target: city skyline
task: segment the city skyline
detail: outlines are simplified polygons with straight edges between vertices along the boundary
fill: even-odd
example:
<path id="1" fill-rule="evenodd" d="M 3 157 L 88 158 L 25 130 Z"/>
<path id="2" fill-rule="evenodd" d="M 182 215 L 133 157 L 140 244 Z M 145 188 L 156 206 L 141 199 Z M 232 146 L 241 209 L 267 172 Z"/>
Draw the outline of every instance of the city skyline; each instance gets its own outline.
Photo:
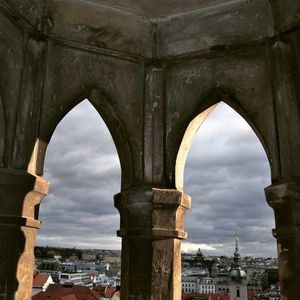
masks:
<path id="1" fill-rule="evenodd" d="M 185 168 L 185 192 L 192 196 L 192 208 L 187 212 L 185 228 L 190 237 L 183 244 L 183 251 L 196 251 L 199 247 L 208 255 L 232 255 L 234 248 L 234 238 L 235 231 L 240 235 L 240 255 L 276 256 L 276 244 L 270 229 L 274 227 L 273 213 L 265 201 L 263 188 L 270 184 L 270 171 L 264 150 L 254 133 L 242 118 L 222 102 L 215 109 L 201 127 L 192 145 Z M 67 246 L 81 248 L 121 249 L 121 242 L 115 233 L 119 226 L 119 213 L 113 206 L 113 195 L 120 191 L 120 167 L 116 151 L 111 137 L 105 125 L 95 110 L 88 101 L 84 101 L 72 110 L 61 122 L 55 132 L 47 152 L 44 177 L 51 182 L 50 192 L 41 205 L 40 218 L 43 223 L 36 242 L 40 245 Z"/>

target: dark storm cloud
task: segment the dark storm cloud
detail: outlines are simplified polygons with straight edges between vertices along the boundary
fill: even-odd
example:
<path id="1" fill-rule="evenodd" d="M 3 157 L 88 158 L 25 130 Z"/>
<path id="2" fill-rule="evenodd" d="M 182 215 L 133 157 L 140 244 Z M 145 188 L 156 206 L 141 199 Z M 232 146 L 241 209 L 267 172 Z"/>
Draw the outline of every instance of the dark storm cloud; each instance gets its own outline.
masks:
<path id="1" fill-rule="evenodd" d="M 185 191 L 192 196 L 192 208 L 187 214 L 185 227 L 189 237 L 183 249 L 195 250 L 200 246 L 205 254 L 221 254 L 232 255 L 234 247 L 233 235 L 236 231 L 240 236 L 241 255 L 252 255 L 275 256 L 275 241 L 271 234 L 271 229 L 274 225 L 272 211 L 266 204 L 263 189 L 270 184 L 270 172 L 265 153 L 259 141 L 246 123 L 236 113 L 221 103 L 203 124 L 196 137 L 189 154 L 185 170 Z M 50 144 L 46 159 L 45 177 L 51 182 L 51 191 L 42 204 L 40 217 L 44 223 L 38 235 L 38 243 L 45 245 L 56 245 L 73 247 L 120 248 L 120 242 L 115 233 L 119 226 L 119 215 L 113 204 L 113 195 L 120 191 L 120 166 L 115 148 L 109 132 L 93 107 L 86 100 L 65 117 L 56 130 Z"/>
<path id="2" fill-rule="evenodd" d="M 66 116 L 57 128 L 51 140 L 47 153 L 45 165 L 45 176 L 51 183 L 50 193 L 45 199 L 41 206 L 40 215 L 43 225 L 38 236 L 38 242 L 42 244 L 66 246 L 109 248 L 120 248 L 120 241 L 116 236 L 116 231 L 119 226 L 119 218 L 118 213 L 113 204 L 113 195 L 120 191 L 120 167 L 116 150 L 108 130 L 94 108 L 85 100 Z"/>
<path id="3" fill-rule="evenodd" d="M 224 104 L 220 104 L 204 123 L 197 134 L 188 157 L 185 170 L 185 191 L 192 196 L 192 208 L 187 214 L 185 227 L 189 235 L 187 248 L 195 249 L 200 242 L 203 248 L 212 246 L 215 250 L 206 250 L 207 254 L 232 254 L 234 245 L 233 235 L 237 232 L 240 236 L 241 243 L 240 247 L 243 255 L 250 254 L 268 256 L 275 256 L 275 241 L 271 234 L 271 230 L 274 226 L 272 210 L 267 205 L 264 194 L 264 188 L 270 184 L 270 171 L 268 161 L 260 142 L 246 122 L 232 110 Z"/>

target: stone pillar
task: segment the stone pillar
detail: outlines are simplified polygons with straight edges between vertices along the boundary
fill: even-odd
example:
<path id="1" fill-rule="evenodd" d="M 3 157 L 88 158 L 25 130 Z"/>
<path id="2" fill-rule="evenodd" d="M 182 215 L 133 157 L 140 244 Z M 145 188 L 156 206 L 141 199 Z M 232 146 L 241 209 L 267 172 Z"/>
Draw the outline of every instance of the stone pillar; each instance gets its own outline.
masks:
<path id="1" fill-rule="evenodd" d="M 184 231 L 184 218 L 186 210 L 190 207 L 190 197 L 183 193 L 176 190 L 152 189 L 153 190 L 129 191 L 123 192 L 115 196 L 115 205 L 119 210 L 121 218 L 121 225 L 117 235 L 122 237 L 122 271 L 121 294 L 123 300 L 151 300 L 181 300 L 181 239 L 186 238 L 187 234 Z"/>
<path id="2" fill-rule="evenodd" d="M 6 169 L 0 169 L 0 239 L 1 243 L 0 248 L 0 300 L 30 300 L 32 293 L 32 286 L 34 263 L 34 249 L 37 229 L 41 226 L 38 217 L 39 204 L 48 191 L 48 182 L 40 177 L 36 177 L 26 172 Z"/>
<path id="3" fill-rule="evenodd" d="M 274 210 L 276 227 L 273 231 L 273 235 L 277 240 L 277 245 L 279 264 L 279 276 L 282 300 L 294 300 L 299 298 L 300 274 L 300 181 L 291 181 L 289 182 L 275 184 L 268 187 L 265 190 L 268 203 Z"/>

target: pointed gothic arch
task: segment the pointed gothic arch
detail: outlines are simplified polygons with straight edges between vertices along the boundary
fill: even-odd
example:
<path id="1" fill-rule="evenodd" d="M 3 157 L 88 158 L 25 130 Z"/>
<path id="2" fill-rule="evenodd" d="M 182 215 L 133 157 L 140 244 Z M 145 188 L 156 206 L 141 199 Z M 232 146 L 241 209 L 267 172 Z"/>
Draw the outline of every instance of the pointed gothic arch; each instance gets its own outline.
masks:
<path id="1" fill-rule="evenodd" d="M 121 170 L 116 149 L 111 136 L 105 123 L 100 117 L 91 102 L 86 99 L 75 106 L 60 122 L 56 128 L 48 146 L 45 161 L 45 176 L 52 182 L 50 193 L 40 206 L 40 212 L 37 216 L 44 222 L 39 232 L 37 245 L 46 244 L 48 236 L 51 244 L 53 237 L 57 239 L 55 246 L 65 246 L 57 243 L 66 243 L 66 247 L 81 247 L 80 242 L 85 248 L 89 244 L 104 245 L 111 240 L 116 247 L 120 246 L 114 239 L 119 221 L 113 202 L 113 195 L 120 191 L 121 177 Z M 94 224 L 85 224 L 76 222 L 86 218 Z M 78 232 L 82 233 L 82 239 L 78 239 Z M 107 215 L 115 215 L 111 218 L 107 218 Z M 103 227 L 108 228 L 102 232 Z M 68 241 L 68 237 L 73 240 Z"/>
<path id="2" fill-rule="evenodd" d="M 47 148 L 55 129 L 62 119 L 77 105 L 86 99 L 88 100 L 98 113 L 105 123 L 110 133 L 115 144 L 120 161 L 122 173 L 122 186 L 126 186 L 127 182 L 130 182 L 132 176 L 132 158 L 130 145 L 127 137 L 126 132 L 120 119 L 114 110 L 113 106 L 110 104 L 109 99 L 100 89 L 92 89 L 90 92 L 81 94 L 73 100 L 67 101 L 68 104 L 59 111 L 55 112 L 53 115 L 50 127 L 47 123 L 46 129 L 42 129 L 39 137 L 36 141 L 35 145 L 28 168 L 29 173 L 40 176 L 43 175 L 44 164 Z"/>
<path id="3" fill-rule="evenodd" d="M 184 168 L 187 156 L 191 147 L 193 139 L 203 123 L 210 114 L 220 102 L 224 102 L 226 104 L 239 114 L 248 124 L 254 132 L 260 141 L 264 149 L 266 154 L 272 171 L 272 164 L 274 161 L 272 158 L 270 149 L 269 149 L 267 141 L 264 138 L 258 125 L 254 123 L 249 115 L 232 95 L 224 90 L 219 88 L 213 90 L 201 103 L 197 111 L 191 116 L 190 121 L 187 125 L 180 144 L 176 160 L 175 167 L 175 185 L 178 190 L 183 191 L 183 184 Z"/>
<path id="4" fill-rule="evenodd" d="M 272 256 L 276 256 L 275 252 L 276 246 L 271 234 L 271 229 L 274 225 L 272 211 L 264 200 L 264 188 L 271 184 L 270 167 L 266 154 L 259 140 L 252 129 L 244 119 L 226 104 L 221 102 L 202 125 L 191 147 L 184 172 L 184 191 L 192 197 L 192 210 L 186 215 L 185 224 L 189 237 L 187 241 L 183 243 L 185 250 L 196 250 L 198 244 L 208 251 L 222 251 L 221 244 L 225 245 L 228 241 L 229 232 L 239 231 L 247 241 L 245 249 L 249 253 L 266 253 L 270 250 Z M 251 246 L 256 244 L 256 238 L 252 239 L 257 230 L 253 230 L 252 226 L 259 226 L 260 233 L 256 236 L 265 237 L 265 241 L 260 240 L 262 247 L 258 249 Z M 211 232 L 209 236 L 205 236 L 207 232 Z"/>

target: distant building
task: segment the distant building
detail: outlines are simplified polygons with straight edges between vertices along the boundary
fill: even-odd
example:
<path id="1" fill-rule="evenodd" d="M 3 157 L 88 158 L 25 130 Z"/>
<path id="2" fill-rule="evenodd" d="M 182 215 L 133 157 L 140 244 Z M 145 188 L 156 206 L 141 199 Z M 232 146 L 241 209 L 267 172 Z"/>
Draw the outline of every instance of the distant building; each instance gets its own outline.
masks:
<path id="1" fill-rule="evenodd" d="M 84 286 L 89 287 L 91 288 L 93 285 L 93 274 L 83 273 L 59 273 L 58 277 L 59 281 L 60 284 L 63 285 L 67 283 L 71 283 L 75 285 L 80 285 Z"/>
<path id="2" fill-rule="evenodd" d="M 213 268 L 215 266 L 215 262 L 217 262 L 213 259 L 207 259 L 203 254 L 200 248 L 199 248 L 195 258 L 194 259 L 191 263 L 192 267 L 193 266 L 201 267 L 202 269 L 206 269 L 208 270 L 210 274 L 212 274 Z"/>
<path id="3" fill-rule="evenodd" d="M 247 300 L 248 298 L 247 293 L 246 272 L 241 268 L 240 263 L 241 258 L 240 257 L 238 246 L 238 237 L 236 236 L 235 238 L 236 242 L 234 256 L 234 261 L 231 268 L 230 273 L 231 281 L 229 285 L 229 292 L 230 300 Z"/>
<path id="4" fill-rule="evenodd" d="M 278 268 L 276 268 L 272 267 L 274 268 L 269 268 L 265 269 L 263 277 L 263 287 L 265 290 L 270 288 L 272 284 L 273 285 L 276 285 L 278 283 L 279 279 L 279 275 Z"/>
<path id="5" fill-rule="evenodd" d="M 91 250 L 87 251 L 83 251 L 82 256 L 82 260 L 87 261 L 95 261 L 96 259 L 96 253 L 94 251 L 90 251 Z"/>
<path id="6" fill-rule="evenodd" d="M 78 253 L 72 253 L 69 258 L 69 261 L 71 261 L 75 262 L 79 260 L 79 258 L 77 254 Z"/>
<path id="7" fill-rule="evenodd" d="M 99 285 L 93 288 L 93 290 L 97 292 L 100 295 L 101 299 L 111 299 L 116 292 L 117 292 L 116 287 L 110 286 L 105 286 Z"/>
<path id="8" fill-rule="evenodd" d="M 103 255 L 103 261 L 109 263 L 115 263 L 120 264 L 121 262 L 121 258 L 119 256 L 107 255 Z"/>
<path id="9" fill-rule="evenodd" d="M 65 299 L 72 300 L 82 299 L 95 300 L 99 300 L 100 296 L 96 291 L 92 290 L 87 287 L 83 286 L 77 286 L 70 283 L 63 285 L 56 285 L 58 284 L 50 285 L 48 288 L 45 292 L 40 292 L 32 297 L 32 300 L 47 300 L 51 299 L 60 300 L 67 300 Z"/>
<path id="10" fill-rule="evenodd" d="M 65 273 L 76 273 L 78 270 L 77 264 L 76 264 L 72 262 L 62 262 L 64 263 L 60 263 L 61 271 Z"/>
<path id="11" fill-rule="evenodd" d="M 225 280 L 218 280 L 216 284 L 216 294 L 220 295 L 222 294 L 226 295 L 229 295 L 229 281 Z"/>
<path id="12" fill-rule="evenodd" d="M 34 274 L 33 278 L 32 295 L 36 295 L 37 293 L 46 291 L 46 290 L 50 284 L 54 284 L 53 280 L 51 276 L 52 275 L 44 274 Z"/>
<path id="13" fill-rule="evenodd" d="M 191 276 L 185 276 L 187 277 L 182 277 L 182 291 L 185 293 L 197 293 L 197 287 L 199 278 Z"/>
<path id="14" fill-rule="evenodd" d="M 186 293 L 188 294 L 184 293 L 183 292 L 181 300 L 182 299 L 183 300 L 229 300 L 229 296 L 225 295 L 208 294 L 204 294 Z"/>
<path id="15" fill-rule="evenodd" d="M 280 289 L 278 284 L 274 284 L 273 286 L 273 283 L 270 287 L 269 294 L 269 300 L 280 300 Z"/>
<path id="16" fill-rule="evenodd" d="M 210 294 L 214 294 L 215 292 L 215 284 L 213 283 L 213 279 L 209 277 L 204 277 L 202 278 L 194 276 L 184 276 L 186 277 L 182 277 L 182 291 L 185 293 L 193 293 Z"/>
<path id="17" fill-rule="evenodd" d="M 254 285 L 250 285 L 248 284 L 247 286 L 248 296 L 250 292 L 251 293 L 254 295 L 258 294 L 262 292 L 262 287 L 260 286 Z M 249 299 L 249 296 L 248 297 Z"/>
<path id="18" fill-rule="evenodd" d="M 213 283 L 213 279 L 208 277 L 206 277 L 200 280 L 198 293 L 207 294 L 215 294 L 215 284 Z"/>
<path id="19" fill-rule="evenodd" d="M 44 260 L 39 264 L 38 269 L 41 273 L 52 275 L 54 275 L 58 272 L 61 271 L 60 263 L 57 260 L 53 259 L 46 259 L 48 260 Z"/>

